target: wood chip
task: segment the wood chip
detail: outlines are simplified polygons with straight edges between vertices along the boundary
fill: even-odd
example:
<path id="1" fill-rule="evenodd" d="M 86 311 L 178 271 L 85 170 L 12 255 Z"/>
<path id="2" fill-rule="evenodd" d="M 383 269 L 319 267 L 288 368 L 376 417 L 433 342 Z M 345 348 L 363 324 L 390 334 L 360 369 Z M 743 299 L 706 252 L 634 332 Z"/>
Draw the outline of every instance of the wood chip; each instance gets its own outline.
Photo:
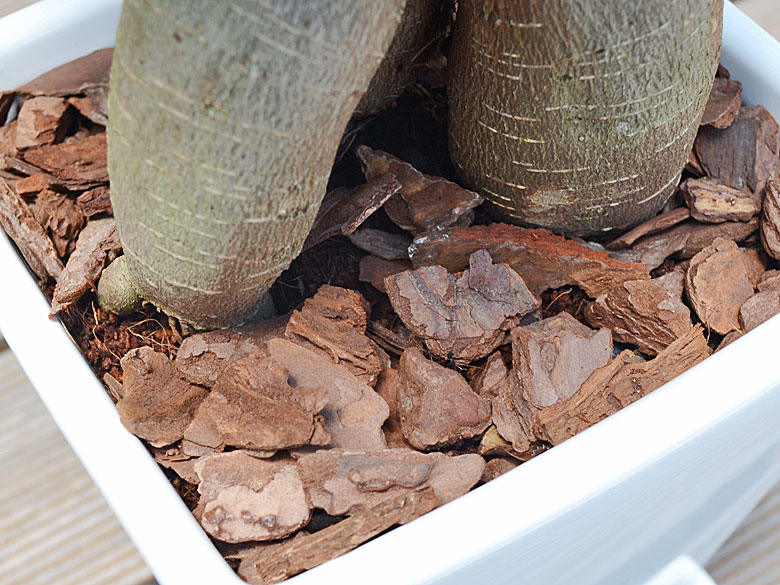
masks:
<path id="1" fill-rule="evenodd" d="M 109 80 L 110 67 L 113 54 L 113 48 L 102 49 L 53 69 L 16 89 L 16 91 L 23 94 L 51 96 L 65 96 L 83 93 L 88 89 L 106 85 Z"/>
<path id="2" fill-rule="evenodd" d="M 758 292 L 763 292 L 769 290 L 780 290 L 780 270 L 767 270 L 761 277 L 757 286 Z"/>
<path id="3" fill-rule="evenodd" d="M 30 208 L 34 216 L 39 223 L 49 234 L 56 250 L 61 258 L 65 258 L 75 249 L 77 236 L 85 224 L 85 217 L 73 200 L 65 195 L 49 190 L 45 190 L 38 194 Z"/>
<path id="4" fill-rule="evenodd" d="M 495 426 L 497 433 L 511 445 L 511 455 L 522 460 L 530 459 L 534 454 L 534 445 L 538 440 L 533 429 L 532 424 L 539 409 L 523 399 L 518 370 L 513 369 L 504 381 L 498 386 L 498 393 L 492 402 L 492 421 Z"/>
<path id="5" fill-rule="evenodd" d="M 86 292 L 94 288 L 105 266 L 121 253 L 122 248 L 115 222 L 112 217 L 90 221 L 80 234 L 76 242 L 75 248 L 57 282 L 53 295 L 50 317 L 68 308 L 78 301 Z"/>
<path id="6" fill-rule="evenodd" d="M 122 359 L 124 397 L 116 405 L 122 424 L 132 433 L 150 442 L 153 446 L 160 447 L 172 444 L 183 438 L 185 430 L 190 423 L 197 408 L 208 393 L 207 388 L 189 383 L 176 366 L 166 355 L 156 352 L 149 347 L 142 347 L 129 351 Z"/>
<path id="7" fill-rule="evenodd" d="M 653 391 L 706 358 L 711 353 L 700 327 L 696 326 L 666 348 L 653 359 L 646 362 L 636 362 L 630 351 L 625 351 L 609 363 L 592 374 L 579 390 L 570 399 L 545 409 L 539 413 L 535 427 L 538 435 L 554 445 L 562 442 Z"/>
<path id="8" fill-rule="evenodd" d="M 520 462 L 515 459 L 508 457 L 495 457 L 487 461 L 484 472 L 481 478 L 482 483 L 486 483 L 514 469 L 520 465 Z"/>
<path id="9" fill-rule="evenodd" d="M 402 183 L 401 191 L 389 199 L 383 206 L 389 218 L 401 228 L 414 233 L 419 233 L 443 228 L 454 224 L 465 214 L 484 201 L 481 196 L 442 178 L 429 176 L 419 172 L 412 166 L 383 151 L 374 150 L 366 146 L 359 146 L 356 151 L 368 180 L 378 177 L 386 173 L 391 173 Z"/>
<path id="10" fill-rule="evenodd" d="M 289 384 L 289 371 L 276 360 L 254 354 L 248 354 L 233 361 L 222 373 L 209 394 L 200 405 L 184 434 L 185 439 L 197 445 L 220 451 L 228 447 L 257 450 L 271 450 L 284 449 L 309 444 L 314 432 L 314 416 L 324 408 L 327 402 L 327 392 L 321 388 L 300 386 L 294 388 Z"/>
<path id="11" fill-rule="evenodd" d="M 113 215 L 113 210 L 110 198 L 110 192 L 108 186 L 101 186 L 88 190 L 84 192 L 76 198 L 76 203 L 87 218 L 92 217 L 96 215 L 103 214 Z"/>
<path id="12" fill-rule="evenodd" d="M 357 515 L 337 523 L 313 534 L 303 535 L 285 542 L 256 549 L 255 554 L 246 554 L 238 571 L 243 575 L 253 575 L 252 585 L 269 585 L 277 583 L 339 556 L 351 550 L 397 524 L 405 524 L 430 511 L 436 506 L 437 497 L 431 488 L 422 488 L 386 501 Z"/>
<path id="13" fill-rule="evenodd" d="M 579 322 L 567 313 L 563 312 L 555 316 L 526 326 L 513 328 L 511 335 L 513 354 L 513 365 L 519 375 L 521 395 L 513 395 L 515 407 L 524 400 L 537 408 L 545 408 L 571 397 L 594 371 L 607 363 L 612 355 L 612 336 L 608 329 L 593 330 Z"/>
<path id="14" fill-rule="evenodd" d="M 509 371 L 500 352 L 496 351 L 487 358 L 485 365 L 480 370 L 471 382 L 471 386 L 477 394 L 485 400 L 491 401 L 498 395 L 499 389 L 509 374 Z"/>
<path id="15" fill-rule="evenodd" d="M 35 174 L 21 179 L 16 183 L 15 190 L 21 196 L 30 196 L 35 195 L 45 190 L 53 190 L 53 185 L 49 182 L 48 177 L 45 173 L 37 173 Z"/>
<path id="16" fill-rule="evenodd" d="M 624 281 L 650 278 L 646 266 L 612 259 L 606 252 L 594 250 L 543 229 L 530 229 L 504 224 L 490 224 L 467 227 L 454 227 L 418 238 L 412 246 L 412 258 L 414 267 L 440 265 L 453 273 L 467 268 L 470 255 L 477 250 L 486 249 L 495 263 L 506 263 L 519 274 L 533 293 L 539 296 L 545 289 L 574 284 L 584 289 L 589 296 L 596 297 Z"/>
<path id="17" fill-rule="evenodd" d="M 70 97 L 68 101 L 80 114 L 92 122 L 104 126 L 108 126 L 108 85 L 86 90 L 86 97 Z"/>
<path id="18" fill-rule="evenodd" d="M 690 310 L 681 300 L 684 287 L 684 276 L 680 272 L 674 271 L 663 276 L 649 280 L 637 281 L 628 281 L 616 287 L 589 304 L 584 311 L 585 318 L 593 327 L 605 327 L 611 330 L 615 339 L 621 342 L 637 346 L 641 352 L 650 355 L 655 355 L 664 349 L 675 340 L 686 333 L 693 326 Z"/>
<path id="19" fill-rule="evenodd" d="M 101 133 L 71 142 L 42 146 L 27 150 L 23 155 L 24 161 L 70 183 L 69 185 L 78 184 L 85 188 L 101 183 L 108 183 L 105 133 Z"/>
<path id="20" fill-rule="evenodd" d="M 4 180 L 0 179 L 0 225 L 17 246 L 30 268 L 41 280 L 46 281 L 50 279 L 57 280 L 64 268 L 51 240 L 45 231 L 37 221 L 26 204 L 7 184 Z"/>
<path id="21" fill-rule="evenodd" d="M 641 238 L 645 236 L 661 232 L 689 218 L 691 214 L 689 207 L 678 207 L 658 215 L 643 223 L 620 236 L 606 245 L 606 249 L 615 250 L 628 247 Z"/>
<path id="22" fill-rule="evenodd" d="M 778 125 L 772 116 L 764 107 L 759 105 L 742 107 L 737 118 L 728 128 L 721 130 L 707 126 L 701 127 L 694 143 L 694 151 L 708 177 L 722 184 L 738 190 L 749 190 L 753 195 L 755 202 L 760 205 L 767 180 L 774 177 L 780 158 L 780 139 L 778 135 Z"/>
<path id="23" fill-rule="evenodd" d="M 275 540 L 291 535 L 309 522 L 311 512 L 297 468 L 294 464 L 258 459 L 240 451 L 203 457 L 193 466 L 200 480 L 198 490 L 201 496 L 195 513 L 205 531 L 218 540 L 234 543 L 253 541 Z"/>
<path id="24" fill-rule="evenodd" d="M 780 312 L 780 291 L 776 290 L 768 290 L 756 294 L 749 298 L 742 306 L 739 311 L 739 320 L 742 332 L 745 333 L 752 330 Z"/>
<path id="25" fill-rule="evenodd" d="M 71 118 L 70 114 L 71 110 L 67 101 L 58 97 L 41 96 L 29 99 L 22 103 L 17 119 L 15 142 L 15 147 L 19 150 L 60 142 L 65 136 L 70 124 Z"/>
<path id="26" fill-rule="evenodd" d="M 385 203 L 391 196 L 400 191 L 402 185 L 391 172 L 368 179 L 367 183 L 350 190 L 343 188 L 336 189 L 325 195 L 317 216 L 307 237 L 302 249 L 308 249 L 335 235 L 348 235 L 353 233 L 365 220 Z"/>
<path id="27" fill-rule="evenodd" d="M 373 343 L 366 335 L 368 302 L 356 291 L 328 285 L 323 285 L 313 297 L 306 300 L 302 308 L 293 312 L 289 319 L 285 332 L 286 337 L 295 343 L 322 355 L 337 364 L 343 365 L 360 380 L 370 386 L 375 384 L 381 367 Z"/>
<path id="28" fill-rule="evenodd" d="M 457 278 L 440 266 L 428 266 L 394 275 L 385 280 L 385 284 L 390 301 L 399 317 L 412 333 L 424 339 L 427 348 L 434 354 L 442 358 L 450 358 L 467 363 L 488 355 L 501 343 L 512 319 L 527 314 L 540 306 L 540 301 L 530 292 L 520 276 L 506 264 L 494 264 L 488 253 L 481 249 L 470 256 L 470 268 Z"/>
<path id="29" fill-rule="evenodd" d="M 688 179 L 682 183 L 680 187 L 693 218 L 699 221 L 707 223 L 721 223 L 725 221 L 747 221 L 759 213 L 760 207 L 750 193 L 730 188 L 708 178 Z"/>
<path id="30" fill-rule="evenodd" d="M 701 125 L 706 125 L 721 129 L 728 127 L 736 118 L 739 112 L 741 106 L 742 86 L 740 82 L 720 77 L 716 77 L 701 120 Z"/>
<path id="31" fill-rule="evenodd" d="M 754 294 L 754 289 L 749 279 L 739 247 L 732 241 L 717 238 L 712 244 L 693 257 L 685 279 L 686 294 L 698 316 L 707 327 L 722 335 L 739 328 L 739 310 L 743 303 Z"/>
<path id="32" fill-rule="evenodd" d="M 742 253 L 744 266 L 751 284 L 755 289 L 766 271 L 768 258 L 763 249 L 745 248 L 740 247 Z"/>
<path id="33" fill-rule="evenodd" d="M 369 228 L 362 228 L 347 236 L 355 246 L 375 256 L 389 261 L 396 260 L 409 260 L 409 247 L 412 243 L 412 238 L 407 234 L 395 234 Z"/>
<path id="34" fill-rule="evenodd" d="M 410 447 L 401 430 L 400 419 L 400 414 L 398 406 L 398 382 L 399 374 L 397 369 L 389 367 L 384 367 L 381 371 L 375 389 L 378 394 L 384 399 L 388 406 L 389 410 L 389 416 L 383 427 L 383 429 L 388 447 L 394 448 L 401 447 Z"/>
<path id="35" fill-rule="evenodd" d="M 762 244 L 767 253 L 774 258 L 780 260 L 780 182 L 776 181 L 768 181 L 766 189 L 766 194 L 763 201 L 761 220 L 761 227 L 760 231 Z"/>
<path id="36" fill-rule="evenodd" d="M 480 434 L 488 427 L 490 420 L 490 409 L 487 403 L 475 393 L 460 374 L 425 358 L 419 350 L 409 349 L 402 354 L 399 367 L 398 404 L 402 432 L 411 445 L 422 450 L 456 444 Z"/>
<path id="37" fill-rule="evenodd" d="M 293 387 L 323 387 L 328 393 L 327 405 L 322 412 L 328 430 L 332 436 L 331 447 L 336 448 L 366 450 L 379 450 L 386 447 L 382 426 L 389 415 L 387 403 L 369 386 L 355 377 L 347 368 L 333 363 L 331 359 L 284 339 L 271 339 L 268 343 L 268 353 L 290 371 L 290 382 Z"/>
<path id="38" fill-rule="evenodd" d="M 373 255 L 369 255 L 362 258 L 359 265 L 359 280 L 362 282 L 368 282 L 378 290 L 382 292 L 386 292 L 384 281 L 387 277 L 412 269 L 411 262 L 403 260 L 386 260 Z"/>

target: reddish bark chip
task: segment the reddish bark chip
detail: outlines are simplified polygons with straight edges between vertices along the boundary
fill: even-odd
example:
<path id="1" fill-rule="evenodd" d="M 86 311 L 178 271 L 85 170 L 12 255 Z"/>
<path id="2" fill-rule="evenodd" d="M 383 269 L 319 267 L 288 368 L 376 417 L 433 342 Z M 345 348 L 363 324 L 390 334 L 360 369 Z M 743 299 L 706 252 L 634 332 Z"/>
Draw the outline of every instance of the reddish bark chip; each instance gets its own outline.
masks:
<path id="1" fill-rule="evenodd" d="M 113 48 L 99 50 L 49 71 L 18 88 L 19 93 L 32 95 L 61 96 L 80 94 L 91 88 L 99 87 L 108 84 L 110 69 L 113 53 Z"/>
<path id="2" fill-rule="evenodd" d="M 100 133 L 70 142 L 37 147 L 27 150 L 24 154 L 24 161 L 49 173 L 60 179 L 85 187 L 108 182 L 108 176 L 106 150 L 106 138 L 105 133 Z"/>
<path id="3" fill-rule="evenodd" d="M 51 190 L 52 186 L 48 179 L 48 176 L 44 173 L 37 173 L 19 180 L 16 184 L 15 189 L 17 193 L 22 196 L 31 196 L 45 190 Z"/>
<path id="4" fill-rule="evenodd" d="M 757 287 L 766 270 L 768 258 L 763 250 L 752 248 L 740 248 L 743 258 L 743 262 L 751 285 L 755 288 Z"/>
<path id="5" fill-rule="evenodd" d="M 685 278 L 685 290 L 696 313 L 705 325 L 716 332 L 724 335 L 728 332 L 739 328 L 739 310 L 743 303 L 754 294 L 754 289 L 748 277 L 742 254 L 738 246 L 732 241 L 717 238 L 712 244 L 693 257 Z"/>
<path id="6" fill-rule="evenodd" d="M 513 369 L 499 386 L 497 395 L 492 402 L 492 421 L 500 437 L 510 443 L 514 457 L 524 460 L 532 458 L 534 445 L 538 440 L 532 427 L 533 422 L 539 409 L 522 398 L 522 390 L 518 372 Z"/>
<path id="7" fill-rule="evenodd" d="M 184 434 L 185 439 L 197 445 L 220 451 L 227 447 L 258 450 L 272 450 L 289 448 L 309 444 L 315 431 L 314 415 L 320 412 L 326 405 L 327 393 L 320 388 L 298 386 L 294 388 L 289 384 L 289 371 L 274 359 L 248 354 L 233 361 L 220 376 L 209 395 L 203 400 Z"/>
<path id="8" fill-rule="evenodd" d="M 435 265 L 444 266 L 450 273 L 466 269 L 471 254 L 482 249 L 487 250 L 494 262 L 507 264 L 519 274 L 533 293 L 539 296 L 544 290 L 573 284 L 582 287 L 589 296 L 595 297 L 628 280 L 649 279 L 649 272 L 644 265 L 614 260 L 604 251 L 595 250 L 542 229 L 530 229 L 504 224 L 490 224 L 467 227 L 455 227 L 420 237 L 412 245 L 412 259 L 415 267 Z"/>
<path id="9" fill-rule="evenodd" d="M 595 371 L 571 398 L 545 409 L 539 413 L 535 425 L 537 435 L 555 445 L 562 442 L 653 391 L 709 356 L 711 352 L 703 335 L 701 327 L 696 326 L 666 348 L 650 361 L 637 361 L 630 351 L 625 351 L 605 366 Z"/>
<path id="10" fill-rule="evenodd" d="M 762 204 L 761 227 L 760 233 L 762 242 L 765 250 L 769 255 L 776 259 L 780 259 L 780 182 L 776 181 L 770 181 L 767 183 L 766 194 Z"/>
<path id="11" fill-rule="evenodd" d="M 529 291 L 522 278 L 506 264 L 494 264 L 488 253 L 481 249 L 470 256 L 470 268 L 457 278 L 440 266 L 428 266 L 394 275 L 384 281 L 393 308 L 410 331 L 424 340 L 428 349 L 437 356 L 467 362 L 486 356 L 501 343 L 512 319 L 526 314 L 539 307 L 540 301 Z"/>
<path id="12" fill-rule="evenodd" d="M 386 447 L 382 427 L 389 414 L 387 403 L 369 386 L 357 378 L 345 367 L 334 363 L 331 359 L 284 339 L 275 338 L 268 341 L 268 353 L 289 370 L 291 386 L 296 387 L 323 387 L 328 392 L 327 403 L 322 412 L 326 427 L 332 436 L 331 447 L 336 448 L 367 450 L 378 450 Z"/>
<path id="13" fill-rule="evenodd" d="M 241 542 L 275 540 L 291 535 L 309 522 L 311 512 L 297 468 L 294 464 L 256 459 L 240 451 L 203 457 L 193 466 L 200 480 L 198 490 L 201 496 L 195 513 L 204 529 L 213 537 L 224 542 L 237 543 Z"/>
<path id="14" fill-rule="evenodd" d="M 768 290 L 780 290 L 780 270 L 767 270 L 761 277 L 756 288 L 760 293 Z"/>
<path id="15" fill-rule="evenodd" d="M 306 300 L 302 308 L 293 312 L 289 319 L 285 333 L 287 338 L 304 347 L 321 354 L 336 363 L 344 366 L 360 380 L 371 386 L 375 384 L 381 367 L 373 344 L 366 334 L 368 305 L 361 295 L 356 291 L 328 285 L 323 285 L 313 297 Z"/>
<path id="16" fill-rule="evenodd" d="M 398 405 L 402 430 L 409 443 L 416 448 L 424 450 L 454 444 L 477 435 L 486 429 L 490 421 L 490 409 L 486 402 L 475 393 L 460 374 L 425 358 L 419 350 L 409 349 L 401 355 L 398 388 Z"/>
<path id="17" fill-rule="evenodd" d="M 75 248 L 57 282 L 53 295 L 50 317 L 68 308 L 80 299 L 84 294 L 95 286 L 105 266 L 120 254 L 122 248 L 115 222 L 112 217 L 90 221 L 80 234 L 76 242 Z"/>
<path id="18" fill-rule="evenodd" d="M 721 129 L 728 127 L 736 118 L 739 113 L 741 105 L 742 85 L 740 82 L 731 80 L 726 78 L 716 77 L 701 120 L 701 125 L 706 125 Z"/>
<path id="19" fill-rule="evenodd" d="M 50 190 L 45 190 L 38 195 L 30 208 L 37 221 L 49 234 L 56 250 L 60 257 L 63 258 L 72 252 L 75 247 L 78 234 L 85 224 L 85 217 L 73 200 L 66 196 Z"/>
<path id="20" fill-rule="evenodd" d="M 486 400 L 491 401 L 498 395 L 500 386 L 504 383 L 509 373 L 509 371 L 500 352 L 493 352 L 487 359 L 485 364 L 471 382 L 472 387 L 479 396 Z"/>
<path id="21" fill-rule="evenodd" d="M 409 260 L 409 247 L 412 243 L 411 237 L 407 234 L 397 234 L 369 228 L 363 228 L 347 236 L 355 246 L 375 256 L 389 261 L 396 260 Z"/>
<path id="22" fill-rule="evenodd" d="M 391 172 L 373 178 L 365 184 L 350 190 L 343 188 L 336 189 L 326 194 L 323 200 L 316 218 L 302 249 L 308 249 L 335 235 L 350 235 L 372 214 L 378 209 L 393 195 L 401 189 L 401 184 Z"/>
<path id="23" fill-rule="evenodd" d="M 64 268 L 51 240 L 46 232 L 36 220 L 26 203 L 8 186 L 4 180 L 0 179 L 0 225 L 17 246 L 33 272 L 43 281 L 51 279 L 57 280 Z"/>
<path id="24" fill-rule="evenodd" d="M 189 383 L 167 356 L 148 347 L 143 347 L 129 351 L 122 359 L 123 378 L 122 382 L 124 394 L 116 406 L 122 423 L 130 432 L 148 441 L 154 446 L 160 447 L 171 444 L 183 438 L 185 430 L 192 420 L 196 410 L 208 393 L 207 388 Z"/>
<path id="25" fill-rule="evenodd" d="M 689 208 L 684 206 L 672 209 L 658 215 L 628 231 L 606 245 L 606 249 L 616 250 L 628 247 L 638 240 L 643 237 L 661 232 L 669 228 L 690 218 L 691 213 Z"/>
<path id="26" fill-rule="evenodd" d="M 223 371 L 234 359 L 247 354 L 266 355 L 266 342 L 273 338 L 283 337 L 288 317 L 282 316 L 262 322 L 238 328 L 218 330 L 189 336 L 182 343 L 176 355 L 176 365 L 187 377 L 191 382 L 208 387 L 212 387 Z"/>
<path id="27" fill-rule="evenodd" d="M 761 105 L 742 107 L 737 118 L 728 128 L 721 130 L 707 126 L 701 127 L 694 144 L 694 151 L 708 177 L 720 183 L 738 190 L 747 190 L 751 192 L 756 203 L 760 205 L 765 189 L 766 181 L 774 177 L 780 160 L 780 139 L 778 135 L 778 124 L 769 112 Z"/>
<path id="28" fill-rule="evenodd" d="M 571 397 L 594 371 L 607 363 L 612 355 L 612 338 L 609 329 L 593 330 L 579 322 L 566 312 L 553 317 L 512 330 L 513 364 L 518 373 L 521 384 L 517 388 L 522 391 L 522 396 L 514 395 L 515 406 L 524 400 L 537 408 L 545 408 Z"/>
<path id="29" fill-rule="evenodd" d="M 636 345 L 641 352 L 654 356 L 693 327 L 690 310 L 681 300 L 684 287 L 684 275 L 675 271 L 654 279 L 642 281 L 628 281 L 616 287 L 589 304 L 584 313 L 586 319 L 593 327 L 605 327 L 611 330 L 614 338 L 621 342 Z"/>
<path id="30" fill-rule="evenodd" d="M 68 102 L 61 98 L 41 96 L 32 98 L 23 102 L 18 114 L 16 127 L 15 146 L 20 150 L 38 146 L 53 144 L 62 140 L 68 129 L 70 118 L 69 114 L 70 110 Z"/>
<path id="31" fill-rule="evenodd" d="M 388 447 L 408 447 L 409 445 L 405 438 L 401 429 L 400 420 L 400 415 L 398 407 L 398 382 L 399 374 L 397 369 L 387 367 L 382 369 L 375 388 L 377 393 L 384 399 L 388 406 L 389 410 L 389 416 L 383 427 L 384 433 Z"/>
<path id="32" fill-rule="evenodd" d="M 411 262 L 402 260 L 387 260 L 371 255 L 362 258 L 359 265 L 359 280 L 362 282 L 367 282 L 382 292 L 386 292 L 384 281 L 387 277 L 412 269 Z"/>
<path id="33" fill-rule="evenodd" d="M 100 86 L 86 91 L 87 95 L 84 97 L 72 97 L 68 98 L 68 102 L 83 116 L 92 122 L 103 126 L 107 126 L 108 120 L 108 105 L 107 101 L 108 95 L 108 86 Z"/>
<path id="34" fill-rule="evenodd" d="M 425 232 L 453 225 L 465 214 L 484 201 L 481 196 L 444 179 L 423 174 L 410 165 L 383 151 L 373 150 L 366 146 L 359 146 L 356 152 L 363 165 L 365 176 L 369 180 L 391 172 L 402 183 L 401 191 L 386 202 L 384 208 L 391 220 L 403 229 L 414 233 Z"/>
<path id="35" fill-rule="evenodd" d="M 508 457 L 496 457 L 487 461 L 484 472 L 481 478 L 481 482 L 486 483 L 510 471 L 519 466 L 520 462 L 515 459 Z"/>
<path id="36" fill-rule="evenodd" d="M 756 294 L 749 298 L 741 307 L 739 313 L 739 319 L 743 334 L 750 331 L 766 321 L 780 312 L 780 291 L 776 290 L 768 290 Z"/>
<path id="37" fill-rule="evenodd" d="M 100 186 L 84 192 L 76 198 L 76 203 L 86 217 L 90 217 L 104 213 L 113 215 L 113 210 L 110 198 L 110 192 L 108 186 Z"/>
<path id="38" fill-rule="evenodd" d="M 707 223 L 721 223 L 725 221 L 747 221 L 758 214 L 760 207 L 750 193 L 730 188 L 707 178 L 700 179 L 687 179 L 680 187 L 693 218 L 699 221 Z"/>

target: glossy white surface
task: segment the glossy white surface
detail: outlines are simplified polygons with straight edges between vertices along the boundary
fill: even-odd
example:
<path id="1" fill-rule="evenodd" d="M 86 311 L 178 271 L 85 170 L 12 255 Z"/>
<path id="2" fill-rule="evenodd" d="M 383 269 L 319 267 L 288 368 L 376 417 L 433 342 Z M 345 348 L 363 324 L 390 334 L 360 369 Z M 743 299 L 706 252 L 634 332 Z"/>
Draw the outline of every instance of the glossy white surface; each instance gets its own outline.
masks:
<path id="1" fill-rule="evenodd" d="M 560 446 L 446 506 L 290 581 L 291 585 L 323 583 L 410 585 L 530 584 L 627 585 L 644 582 L 683 553 L 700 562 L 707 559 L 780 475 L 780 452 L 775 422 L 780 415 L 780 369 L 775 366 L 780 322 L 777 317 L 651 395 Z M 240 582 L 220 557 L 141 444 L 121 427 L 114 407 L 59 323 L 46 319 L 48 306 L 5 236 L 0 236 L 0 328 L 47 407 L 162 585 L 182 583 L 230 584 Z M 46 0 L 0 21 L 0 89 L 11 88 L 65 61 L 111 44 L 120 1 Z M 780 58 L 770 61 L 765 57 L 780 51 L 778 44 L 729 5 L 724 37 L 724 62 L 745 85 L 747 100 L 763 102 L 780 118 Z M 763 55 L 760 67 L 754 67 L 743 55 Z M 8 38 L 35 49 L 28 55 Z M 102 24 L 90 26 L 92 13 Z"/>

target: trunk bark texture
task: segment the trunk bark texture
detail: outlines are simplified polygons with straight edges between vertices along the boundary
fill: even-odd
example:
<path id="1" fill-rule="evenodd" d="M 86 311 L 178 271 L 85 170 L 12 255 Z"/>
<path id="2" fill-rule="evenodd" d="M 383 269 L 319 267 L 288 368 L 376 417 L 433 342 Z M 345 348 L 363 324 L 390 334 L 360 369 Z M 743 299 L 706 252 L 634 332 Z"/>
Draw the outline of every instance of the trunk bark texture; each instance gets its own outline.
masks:
<path id="1" fill-rule="evenodd" d="M 332 0 L 317 2 L 303 0 L 125 0 L 111 72 L 109 155 L 112 201 L 127 262 L 127 276 L 141 296 L 172 315 L 200 328 L 230 327 L 251 318 L 261 296 L 298 253 L 317 212 L 343 130 L 388 47 L 400 18 L 404 0 Z"/>
<path id="2" fill-rule="evenodd" d="M 719 60 L 723 0 L 522 0 L 461 0 L 453 34 L 449 84 L 451 156 L 466 182 L 488 200 L 496 217 L 510 222 L 545 227 L 568 235 L 594 235 L 632 226 L 658 212 L 675 189 L 694 139 Z"/>

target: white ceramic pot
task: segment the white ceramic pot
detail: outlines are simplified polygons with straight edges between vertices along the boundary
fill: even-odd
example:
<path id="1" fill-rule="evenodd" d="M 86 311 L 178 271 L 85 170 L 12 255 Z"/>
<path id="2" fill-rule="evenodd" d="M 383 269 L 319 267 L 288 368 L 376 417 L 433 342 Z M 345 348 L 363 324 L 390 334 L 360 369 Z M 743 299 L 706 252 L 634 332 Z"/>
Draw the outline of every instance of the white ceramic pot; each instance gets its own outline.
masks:
<path id="1" fill-rule="evenodd" d="M 780 444 L 776 421 L 780 418 L 780 369 L 777 362 L 780 318 L 775 318 L 647 397 L 574 438 L 471 493 L 340 558 L 291 579 L 290 585 L 324 584 L 453 585 L 494 584 L 579 585 L 644 583 L 655 574 L 654 584 L 712 583 L 695 565 L 706 561 L 780 475 Z M 48 305 L 4 234 L 0 239 L 0 329 L 56 421 L 162 585 L 188 584 L 235 585 L 241 582 L 222 559 L 143 446 L 121 426 L 113 404 L 58 321 L 47 319 Z M 47 0 L 0 20 L 0 89 L 9 89 L 63 63 L 113 43 L 121 0 Z M 744 85 L 747 103 L 762 103 L 780 119 L 780 45 L 728 2 L 724 30 L 723 62 Z"/>

